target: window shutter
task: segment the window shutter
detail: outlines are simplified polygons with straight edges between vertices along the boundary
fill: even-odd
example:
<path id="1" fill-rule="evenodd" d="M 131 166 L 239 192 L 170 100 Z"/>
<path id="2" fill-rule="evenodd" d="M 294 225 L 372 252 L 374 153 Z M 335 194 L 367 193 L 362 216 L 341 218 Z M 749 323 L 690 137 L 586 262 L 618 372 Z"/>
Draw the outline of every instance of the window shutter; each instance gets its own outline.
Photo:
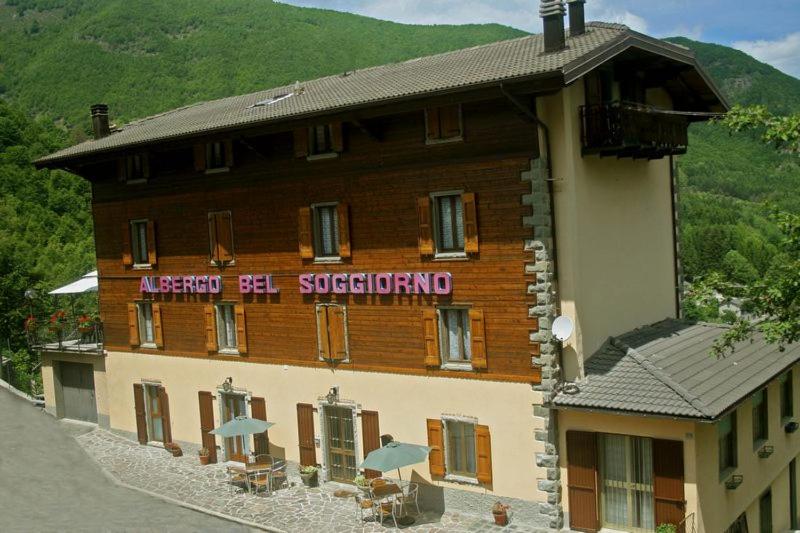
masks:
<path id="1" fill-rule="evenodd" d="M 205 328 L 206 348 L 208 352 L 213 352 L 217 351 L 218 347 L 216 335 L 216 319 L 215 306 L 212 304 L 207 304 L 204 308 Z"/>
<path id="2" fill-rule="evenodd" d="M 226 167 L 231 168 L 234 166 L 234 154 L 233 150 L 234 145 L 232 139 L 228 139 L 224 141 L 225 163 Z"/>
<path id="3" fill-rule="evenodd" d="M 153 220 L 148 220 L 147 225 L 147 236 L 148 258 L 148 263 L 151 265 L 157 265 L 157 251 L 155 229 L 155 224 Z"/>
<path id="4" fill-rule="evenodd" d="M 133 347 L 140 345 L 140 340 L 138 322 L 138 311 L 136 303 L 128 303 L 128 314 L 129 336 L 129 344 Z"/>
<path id="5" fill-rule="evenodd" d="M 133 258 L 131 242 L 131 225 L 129 221 L 126 221 L 122 226 L 122 242 L 121 247 L 122 261 L 124 266 L 133 266 Z"/>
<path id="6" fill-rule="evenodd" d="M 314 420 L 313 405 L 298 403 L 297 408 L 298 431 L 299 443 L 299 456 L 301 466 L 313 466 L 317 465 L 314 435 Z"/>
<path id="7" fill-rule="evenodd" d="M 339 238 L 339 256 L 343 258 L 348 258 L 351 256 L 351 252 L 349 218 L 349 208 L 348 204 L 340 203 L 337 206 Z"/>
<path id="8" fill-rule="evenodd" d="M 329 331 L 329 323 L 328 306 L 316 306 L 319 347 L 319 357 L 323 359 L 331 359 L 331 343 Z"/>
<path id="9" fill-rule="evenodd" d="M 365 459 L 369 453 L 381 447 L 381 443 L 379 425 L 379 416 L 377 411 L 361 411 L 363 442 L 363 455 Z M 363 475 L 369 479 L 381 477 L 382 473 L 378 471 L 366 469 Z"/>
<path id="10" fill-rule="evenodd" d="M 423 311 L 423 322 L 425 349 L 425 365 L 428 367 L 439 367 L 441 363 L 439 348 L 439 336 L 438 317 L 435 309 L 427 309 Z"/>
<path id="11" fill-rule="evenodd" d="M 209 240 L 210 259 L 215 262 L 219 262 L 219 251 L 217 229 L 217 222 L 216 213 L 208 213 Z"/>
<path id="12" fill-rule="evenodd" d="M 437 140 L 441 138 L 440 119 L 440 109 L 436 107 L 432 108 L 428 108 L 425 113 L 426 125 L 426 136 L 427 140 Z"/>
<path id="13" fill-rule="evenodd" d="M 234 260 L 232 226 L 231 212 L 219 212 L 215 214 L 216 232 L 218 262 L 229 262 Z"/>
<path id="14" fill-rule="evenodd" d="M 598 469 L 596 432 L 567 431 L 567 457 L 568 491 L 570 506 L 570 527 L 576 530 L 590 532 L 598 532 L 597 483 L 597 473 Z"/>
<path id="15" fill-rule="evenodd" d="M 250 405 L 252 418 L 260 420 L 267 421 L 265 399 L 260 397 L 252 397 Z M 254 452 L 256 456 L 263 454 L 269 454 L 269 447 L 268 432 L 266 431 L 259 434 L 254 434 Z"/>
<path id="16" fill-rule="evenodd" d="M 450 139 L 462 136 L 461 123 L 461 108 L 459 104 L 454 104 L 456 105 L 444 106 L 439 110 L 440 116 L 440 133 L 442 139 Z"/>
<path id="17" fill-rule="evenodd" d="M 213 397 L 211 393 L 206 391 L 198 391 L 199 401 L 200 422 L 201 436 L 201 440 L 202 446 L 208 449 L 210 458 L 209 463 L 217 463 L 216 444 L 215 436 L 209 432 L 214 429 L 214 410 Z"/>
<path id="18" fill-rule="evenodd" d="M 330 124 L 331 148 L 333 152 L 340 153 L 344 151 L 344 143 L 343 126 L 342 122 L 335 122 Z"/>
<path id="19" fill-rule="evenodd" d="M 193 149 L 194 159 L 194 167 L 197 172 L 202 172 L 206 170 L 206 143 L 199 143 L 194 145 L 194 151 Z"/>
<path id="20" fill-rule="evenodd" d="M 301 258 L 306 259 L 313 259 L 314 255 L 312 233 L 312 223 L 311 208 L 307 207 L 300 207 L 298 213 L 298 228 L 299 250 Z"/>
<path id="21" fill-rule="evenodd" d="M 479 249 L 476 199 L 474 193 L 462 193 L 463 216 L 464 230 L 464 240 L 465 252 L 470 253 L 478 253 Z"/>
<path id="22" fill-rule="evenodd" d="M 418 239 L 419 253 L 424 256 L 434 254 L 434 250 L 432 233 L 431 212 L 430 197 L 424 196 L 417 199 L 418 216 L 419 224 L 419 232 Z"/>
<path id="23" fill-rule="evenodd" d="M 471 361 L 473 369 L 487 369 L 487 359 L 485 333 L 485 324 L 483 310 L 469 309 L 471 349 Z"/>
<path id="24" fill-rule="evenodd" d="M 235 316 L 237 332 L 237 349 L 240 354 L 246 354 L 248 350 L 246 330 L 246 319 L 244 305 L 238 303 L 235 307 Z"/>
<path id="25" fill-rule="evenodd" d="M 345 319 L 345 309 L 341 306 L 327 306 L 327 317 L 329 336 L 329 342 L 330 358 L 336 361 L 342 361 L 347 359 Z"/>
<path id="26" fill-rule="evenodd" d="M 434 419 L 427 419 L 427 427 L 428 445 L 431 449 L 428 457 L 429 463 L 430 473 L 432 477 L 443 477 L 445 473 L 443 435 L 442 420 Z"/>
<path id="27" fill-rule="evenodd" d="M 309 152 L 308 143 L 309 139 L 308 138 L 308 128 L 298 128 L 294 130 L 294 154 L 296 158 L 300 158 L 307 157 Z"/>
<path id="28" fill-rule="evenodd" d="M 169 412 L 169 403 L 168 396 L 164 387 L 160 385 L 157 390 L 157 397 L 160 411 L 162 415 L 162 426 L 163 442 L 166 443 L 172 442 L 171 431 L 171 424 Z"/>
<path id="29" fill-rule="evenodd" d="M 491 440 L 488 426 L 482 425 L 476 425 L 475 429 L 476 447 L 476 455 L 477 479 L 479 483 L 487 485 L 492 484 L 492 469 L 491 446 Z"/>
<path id="30" fill-rule="evenodd" d="M 653 460 L 655 512 L 655 518 L 656 524 L 670 523 L 677 524 L 681 522 L 685 515 L 684 482 L 683 444 L 681 441 L 653 439 Z"/>
<path id="31" fill-rule="evenodd" d="M 137 436 L 139 444 L 147 444 L 148 438 L 144 394 L 144 386 L 140 383 L 133 383 L 134 400 L 135 414 L 137 430 Z"/>
<path id="32" fill-rule="evenodd" d="M 154 335 L 154 341 L 157 348 L 163 348 L 163 333 L 161 313 L 160 308 L 160 304 L 156 303 L 151 304 L 152 308 L 152 315 Z"/>

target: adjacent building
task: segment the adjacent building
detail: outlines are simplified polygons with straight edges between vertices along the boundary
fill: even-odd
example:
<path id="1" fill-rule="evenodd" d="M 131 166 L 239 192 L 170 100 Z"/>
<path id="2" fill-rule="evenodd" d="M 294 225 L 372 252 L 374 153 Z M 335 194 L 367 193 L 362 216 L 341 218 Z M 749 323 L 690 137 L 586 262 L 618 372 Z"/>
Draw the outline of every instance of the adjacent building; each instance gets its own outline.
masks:
<path id="1" fill-rule="evenodd" d="M 795 490 L 796 438 L 779 427 L 773 407 L 784 401 L 780 424 L 792 424 L 796 372 L 786 374 L 800 354 L 758 344 L 757 354 L 716 361 L 702 358 L 718 328 L 677 322 L 680 291 L 672 157 L 686 151 L 688 124 L 725 110 L 725 102 L 688 50 L 610 23 L 583 23 L 583 1 L 570 2 L 570 30 L 565 32 L 562 1 L 542 2 L 546 33 L 337 75 L 178 109 L 111 129 L 106 105 L 92 106 L 95 139 L 42 158 L 36 165 L 75 172 L 92 184 L 102 342 L 87 352 L 63 344 L 41 345 L 47 408 L 60 417 L 87 411 L 66 404 L 93 402 L 97 423 L 150 445 L 169 442 L 209 449 L 215 461 L 240 460 L 265 451 L 300 464 L 318 464 L 324 479 L 351 482 L 364 456 L 381 445 L 381 435 L 432 446 L 429 463 L 405 471 L 452 509 L 487 511 L 497 498 L 511 503 L 517 520 L 573 529 L 651 531 L 660 523 L 693 524 L 700 531 L 722 531 L 747 510 L 751 531 L 766 511 L 755 491 L 772 490 L 773 522 L 788 525 L 789 477 Z M 216 439 L 209 431 L 239 414 L 270 420 L 275 426 L 253 439 Z M 750 425 L 747 397 L 755 393 L 765 429 L 755 455 L 724 439 Z M 562 345 L 550 332 L 557 315 L 571 316 L 576 330 Z M 718 440 L 727 466 L 716 472 Z M 724 488 L 743 473 L 740 489 Z"/>

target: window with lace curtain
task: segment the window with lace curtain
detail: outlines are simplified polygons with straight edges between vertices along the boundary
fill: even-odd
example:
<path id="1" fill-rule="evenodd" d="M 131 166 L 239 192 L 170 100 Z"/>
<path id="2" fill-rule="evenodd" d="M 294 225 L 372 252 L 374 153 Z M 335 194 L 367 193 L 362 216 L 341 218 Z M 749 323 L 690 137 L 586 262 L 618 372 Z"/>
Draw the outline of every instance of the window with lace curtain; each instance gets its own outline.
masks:
<path id="1" fill-rule="evenodd" d="M 339 228 L 337 206 L 336 202 L 328 204 L 319 204 L 312 206 L 313 210 L 314 236 L 314 253 L 316 258 L 336 258 L 340 256 L 339 247 Z"/>
<path id="2" fill-rule="evenodd" d="M 434 199 L 433 205 L 434 215 L 434 236 L 437 255 L 444 254 L 464 254 L 464 218 L 462 198 L 460 191 L 453 193 L 437 193 L 433 195 Z"/>

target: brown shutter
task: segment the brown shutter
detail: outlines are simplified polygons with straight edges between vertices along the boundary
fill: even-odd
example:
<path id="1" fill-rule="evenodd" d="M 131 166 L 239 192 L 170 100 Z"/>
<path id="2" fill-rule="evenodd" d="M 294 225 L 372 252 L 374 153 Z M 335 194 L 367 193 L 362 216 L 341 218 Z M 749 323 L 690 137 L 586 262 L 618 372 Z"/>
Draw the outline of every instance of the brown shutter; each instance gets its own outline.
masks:
<path id="1" fill-rule="evenodd" d="M 337 361 L 342 361 L 347 359 L 346 338 L 346 328 L 345 311 L 344 306 L 327 306 L 327 317 L 329 336 L 329 341 L 330 359 Z"/>
<path id="2" fill-rule="evenodd" d="M 428 445 L 431 449 L 429 456 L 429 464 L 430 472 L 432 477 L 443 477 L 445 474 L 444 455 L 443 432 L 442 424 L 441 420 L 435 419 L 427 419 L 427 427 Z"/>
<path id="3" fill-rule="evenodd" d="M 144 393 L 144 386 L 140 383 L 133 383 L 135 415 L 136 421 L 138 442 L 141 444 L 147 444 L 148 440 Z"/>
<path id="4" fill-rule="evenodd" d="M 129 336 L 129 344 L 132 346 L 137 346 L 140 344 L 140 340 L 138 322 L 138 311 L 136 303 L 128 303 L 128 314 Z"/>
<path id="5" fill-rule="evenodd" d="M 454 104 L 456 105 L 444 106 L 439 110 L 440 116 L 440 133 L 442 139 L 450 139 L 462 136 L 461 125 L 461 109 L 459 104 Z"/>
<path id="6" fill-rule="evenodd" d="M 381 447 L 380 431 L 379 426 L 379 416 L 377 411 L 362 411 L 361 413 L 363 440 L 363 455 L 365 459 L 369 453 Z M 364 470 L 364 476 L 370 479 L 376 478 L 381 476 L 381 472 L 373 470 Z"/>
<path id="7" fill-rule="evenodd" d="M 340 153 L 344 151 L 343 126 L 341 122 L 335 122 L 330 124 L 331 149 L 335 152 Z"/>
<path id="8" fill-rule="evenodd" d="M 471 361 L 473 369 L 487 369 L 487 359 L 485 333 L 485 324 L 483 310 L 469 309 L 470 332 L 471 346 Z"/>
<path id="9" fill-rule="evenodd" d="M 682 441 L 653 439 L 653 458 L 655 513 L 656 525 L 663 524 L 678 524 L 683 520 L 685 513 L 683 445 Z"/>
<path id="10" fill-rule="evenodd" d="M 598 521 L 597 496 L 597 444 L 596 433 L 577 431 L 567 431 L 566 437 L 567 443 L 567 458 L 568 492 L 570 512 L 570 527 L 575 530 L 590 532 L 596 532 L 599 526 Z"/>
<path id="11" fill-rule="evenodd" d="M 260 397 L 251 397 L 251 412 L 252 418 L 260 420 L 267 421 L 265 399 Z M 254 434 L 254 451 L 255 455 L 269 454 L 269 447 L 268 432 L 266 431 L 259 434 Z"/>
<path id="12" fill-rule="evenodd" d="M 429 140 L 437 140 L 441 138 L 440 119 L 440 109 L 435 107 L 433 108 L 428 108 L 425 113 L 426 125 L 426 138 Z"/>
<path id="13" fill-rule="evenodd" d="M 308 128 L 298 128 L 294 130 L 294 154 L 296 158 L 302 158 L 308 156 L 308 134 Z"/>
<path id="14" fill-rule="evenodd" d="M 201 440 L 202 446 L 209 450 L 210 463 L 217 463 L 216 443 L 215 436 L 209 432 L 214 429 L 214 410 L 213 397 L 211 393 L 206 391 L 198 391 L 200 418 Z"/>
<path id="15" fill-rule="evenodd" d="M 312 233 L 312 223 L 311 208 L 307 207 L 301 207 L 298 211 L 298 228 L 299 250 L 301 258 L 306 259 L 313 259 L 314 255 Z"/>
<path id="16" fill-rule="evenodd" d="M 339 238 L 339 256 L 343 258 L 349 258 L 351 255 L 350 232 L 349 219 L 349 208 L 348 204 L 340 203 L 337 206 Z"/>
<path id="17" fill-rule="evenodd" d="M 129 221 L 126 221 L 122 226 L 122 236 L 121 249 L 122 261 L 124 266 L 129 266 L 133 265 L 133 258 L 131 242 L 131 225 Z"/>
<path id="18" fill-rule="evenodd" d="M 419 232 L 418 239 L 419 253 L 422 255 L 433 255 L 434 251 L 432 231 L 431 214 L 430 197 L 426 196 L 417 198 L 417 205 L 419 225 Z"/>
<path id="19" fill-rule="evenodd" d="M 228 139 L 223 142 L 224 146 L 225 158 L 225 165 L 229 168 L 233 167 L 234 163 L 233 141 L 230 139 Z"/>
<path id="20" fill-rule="evenodd" d="M 156 303 L 151 304 L 152 308 L 152 313 L 154 336 L 154 341 L 157 348 L 163 348 L 163 335 L 162 320 L 160 308 L 160 304 Z"/>
<path id="21" fill-rule="evenodd" d="M 218 256 L 218 261 L 227 262 L 234 260 L 232 225 L 231 213 L 227 211 L 215 213 L 216 233 Z"/>
<path id="22" fill-rule="evenodd" d="M 299 445 L 299 458 L 301 466 L 317 465 L 314 435 L 314 419 L 313 406 L 310 404 L 305 404 L 297 403 L 297 410 L 298 429 Z"/>
<path id="23" fill-rule="evenodd" d="M 217 262 L 220 260 L 217 231 L 217 220 L 216 213 L 208 213 L 209 240 L 210 260 Z"/>
<path id="24" fill-rule="evenodd" d="M 465 252 L 470 253 L 478 253 L 479 249 L 477 215 L 475 193 L 462 193 L 463 216 L 464 230 L 464 240 Z"/>
<path id="25" fill-rule="evenodd" d="M 165 443 L 172 442 L 171 429 L 171 424 L 169 412 L 169 400 L 165 389 L 162 385 L 157 388 L 157 396 L 159 407 L 161 413 L 163 441 Z"/>
<path id="26" fill-rule="evenodd" d="M 246 319 L 244 305 L 242 304 L 238 304 L 234 305 L 237 334 L 237 349 L 240 354 L 246 354 L 248 351 L 246 327 Z"/>
<path id="27" fill-rule="evenodd" d="M 206 167 L 206 143 L 199 143 L 194 145 L 194 166 L 196 171 L 201 172 L 205 171 Z"/>
<path id="28" fill-rule="evenodd" d="M 477 464 L 477 479 L 479 483 L 488 485 L 492 483 L 492 469 L 491 446 L 491 440 L 488 426 L 478 424 L 475 428 Z"/>
<path id="29" fill-rule="evenodd" d="M 218 348 L 216 333 L 216 317 L 215 306 L 212 304 L 208 304 L 204 306 L 204 313 L 206 348 L 208 352 L 215 352 Z"/>
<path id="30" fill-rule="evenodd" d="M 319 346 L 319 357 L 323 359 L 331 359 L 331 341 L 329 331 L 329 323 L 328 306 L 320 306 L 322 305 L 316 307 L 317 317 L 317 322 Z"/>
<path id="31" fill-rule="evenodd" d="M 157 251 L 155 229 L 155 223 L 151 220 L 147 220 L 147 233 L 148 263 L 151 265 L 157 265 Z"/>
<path id="32" fill-rule="evenodd" d="M 425 365 L 429 367 L 438 367 L 441 363 L 439 350 L 438 325 L 438 317 L 435 309 L 427 309 L 422 312 L 425 348 Z"/>

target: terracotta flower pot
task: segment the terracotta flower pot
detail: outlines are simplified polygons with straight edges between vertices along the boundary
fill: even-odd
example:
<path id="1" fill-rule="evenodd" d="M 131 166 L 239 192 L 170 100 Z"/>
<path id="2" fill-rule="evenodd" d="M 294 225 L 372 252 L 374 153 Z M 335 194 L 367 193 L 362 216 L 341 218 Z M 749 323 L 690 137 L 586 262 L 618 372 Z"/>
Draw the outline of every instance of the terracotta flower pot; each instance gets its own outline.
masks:
<path id="1" fill-rule="evenodd" d="M 203 465 L 208 465 L 210 460 L 210 456 L 208 455 L 201 455 L 199 456 L 200 464 Z"/>
<path id="2" fill-rule="evenodd" d="M 493 512 L 494 519 L 496 525 L 504 526 L 508 524 L 508 515 L 506 511 L 500 512 Z"/>

